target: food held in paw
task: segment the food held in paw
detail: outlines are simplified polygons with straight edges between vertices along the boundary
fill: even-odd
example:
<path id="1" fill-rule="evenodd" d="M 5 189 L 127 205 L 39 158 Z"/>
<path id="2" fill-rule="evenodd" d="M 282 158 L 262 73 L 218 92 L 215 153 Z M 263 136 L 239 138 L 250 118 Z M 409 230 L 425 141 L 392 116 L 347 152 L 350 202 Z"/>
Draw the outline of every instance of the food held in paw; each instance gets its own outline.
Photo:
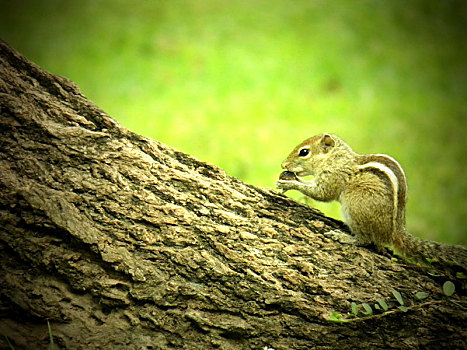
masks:
<path id="1" fill-rule="evenodd" d="M 279 179 L 282 180 L 298 180 L 297 175 L 296 177 L 295 173 L 288 171 L 284 171 L 280 174 Z"/>

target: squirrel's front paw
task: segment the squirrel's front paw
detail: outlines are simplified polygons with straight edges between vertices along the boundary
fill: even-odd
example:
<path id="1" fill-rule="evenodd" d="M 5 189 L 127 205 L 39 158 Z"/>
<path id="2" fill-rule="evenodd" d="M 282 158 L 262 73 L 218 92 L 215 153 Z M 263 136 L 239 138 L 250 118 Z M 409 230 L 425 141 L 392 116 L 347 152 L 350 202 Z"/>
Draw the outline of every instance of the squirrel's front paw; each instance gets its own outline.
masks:
<path id="1" fill-rule="evenodd" d="M 300 184 L 299 180 L 295 173 L 289 171 L 285 171 L 280 174 L 279 179 L 276 183 L 277 189 L 282 189 L 284 193 L 288 190 L 293 189 L 297 189 Z"/>
<path id="2" fill-rule="evenodd" d="M 298 181 L 288 180 L 278 180 L 276 183 L 276 187 L 279 189 L 283 190 L 284 192 L 288 190 L 294 189 L 300 184 Z"/>

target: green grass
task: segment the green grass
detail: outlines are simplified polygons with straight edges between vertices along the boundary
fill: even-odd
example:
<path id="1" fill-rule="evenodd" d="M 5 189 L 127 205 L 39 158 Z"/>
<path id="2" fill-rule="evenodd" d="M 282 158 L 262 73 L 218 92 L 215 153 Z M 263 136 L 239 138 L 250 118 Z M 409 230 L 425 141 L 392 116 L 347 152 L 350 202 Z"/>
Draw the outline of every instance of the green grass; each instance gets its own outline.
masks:
<path id="1" fill-rule="evenodd" d="M 225 169 L 231 175 L 258 186 L 273 187 L 280 171 L 280 163 L 297 143 L 315 134 L 328 131 L 338 134 L 361 153 L 387 153 L 399 160 L 406 171 L 409 181 L 408 228 L 414 235 L 446 242 L 466 244 L 467 188 L 465 179 L 467 143 L 465 137 L 467 110 L 465 24 L 467 20 L 467 2 L 446 0 L 269 1 L 103 1 L 0 1 L 0 36 L 28 57 L 46 69 L 74 80 L 86 95 L 129 129 L 165 143 Z M 339 217 L 337 205 L 319 206 L 332 216 Z"/>

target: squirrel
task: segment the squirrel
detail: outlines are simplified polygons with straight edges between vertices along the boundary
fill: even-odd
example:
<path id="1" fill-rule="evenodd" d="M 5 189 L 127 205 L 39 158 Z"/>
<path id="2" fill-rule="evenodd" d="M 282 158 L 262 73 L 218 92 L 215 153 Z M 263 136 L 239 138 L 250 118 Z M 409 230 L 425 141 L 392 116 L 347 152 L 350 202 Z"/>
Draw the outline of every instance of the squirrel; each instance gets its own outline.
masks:
<path id="1" fill-rule="evenodd" d="M 308 139 L 299 144 L 282 163 L 282 168 L 286 170 L 280 176 L 276 186 L 284 191 L 295 189 L 313 199 L 325 202 L 336 201 L 340 202 L 343 219 L 354 236 L 352 243 L 363 245 L 373 244 L 379 250 L 386 246 L 392 246 L 405 257 L 420 263 L 431 261 L 437 261 L 444 264 L 457 266 L 465 270 L 467 263 L 467 249 L 461 246 L 452 246 L 424 240 L 411 235 L 406 228 L 405 215 L 407 199 L 407 182 L 405 174 L 399 163 L 390 156 L 382 154 L 359 154 L 353 151 L 351 147 L 336 135 L 324 133 Z M 310 182 L 300 178 L 309 175 L 315 176 Z"/>

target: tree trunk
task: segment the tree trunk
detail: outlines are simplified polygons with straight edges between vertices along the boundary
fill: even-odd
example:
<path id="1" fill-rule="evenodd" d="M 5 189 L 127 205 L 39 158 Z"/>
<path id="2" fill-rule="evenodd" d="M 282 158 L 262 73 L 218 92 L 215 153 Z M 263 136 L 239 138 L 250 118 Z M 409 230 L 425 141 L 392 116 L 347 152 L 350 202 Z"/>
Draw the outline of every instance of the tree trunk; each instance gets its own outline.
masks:
<path id="1" fill-rule="evenodd" d="M 72 82 L 44 71 L 13 50 L 5 42 L 0 42 L 0 121 L 1 125 L 0 156 L 0 251 L 0 312 L 1 348 L 46 349 L 53 339 L 55 349 L 308 349 L 354 348 L 375 349 L 461 348 L 466 338 L 465 298 L 456 294 L 448 301 L 444 299 L 441 286 L 446 279 L 430 276 L 425 269 L 407 267 L 369 249 L 338 243 L 327 237 L 326 232 L 345 229 L 343 224 L 271 190 L 260 189 L 228 176 L 224 171 L 153 140 L 135 134 L 125 129 L 83 96 Z M 331 322 L 333 312 L 344 314 L 351 312 L 351 302 L 374 305 L 380 297 L 387 302 L 390 310 L 371 317 L 360 315 L 351 322 Z M 391 290 L 400 291 L 408 308 L 407 312 L 399 311 Z M 430 296 L 422 302 L 414 301 L 415 292 L 427 292 Z"/>

